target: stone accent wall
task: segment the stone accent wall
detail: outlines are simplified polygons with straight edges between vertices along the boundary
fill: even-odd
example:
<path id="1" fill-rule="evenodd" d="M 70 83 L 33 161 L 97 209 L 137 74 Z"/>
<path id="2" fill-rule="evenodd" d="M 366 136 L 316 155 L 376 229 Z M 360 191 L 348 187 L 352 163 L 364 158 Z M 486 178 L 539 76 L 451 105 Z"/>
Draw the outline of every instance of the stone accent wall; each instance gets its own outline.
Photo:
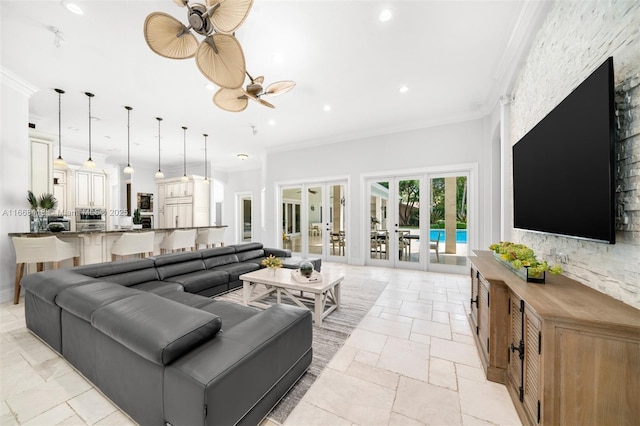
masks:
<path id="1" fill-rule="evenodd" d="M 599 66 L 609 56 L 613 56 L 619 125 L 618 134 L 616 176 L 616 244 L 612 245 L 522 231 L 514 230 L 512 239 L 532 247 L 540 256 L 556 264 L 560 259 L 558 252 L 567 256 L 566 263 L 561 263 L 566 275 L 630 305 L 640 308 L 640 2 L 631 0 L 585 0 L 581 1 L 559 1 L 555 3 L 536 37 L 514 88 L 511 110 L 511 136 L 513 145 Z M 586 209 L 575 214 L 590 214 Z"/>

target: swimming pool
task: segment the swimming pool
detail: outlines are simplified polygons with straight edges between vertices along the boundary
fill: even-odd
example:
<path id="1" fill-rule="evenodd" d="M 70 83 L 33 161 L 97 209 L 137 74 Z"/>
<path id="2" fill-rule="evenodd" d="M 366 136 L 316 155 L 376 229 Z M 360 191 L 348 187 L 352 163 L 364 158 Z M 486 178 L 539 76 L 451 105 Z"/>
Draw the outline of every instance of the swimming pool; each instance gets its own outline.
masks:
<path id="1" fill-rule="evenodd" d="M 445 229 L 431 229 L 430 232 L 430 241 L 436 241 L 438 237 L 438 234 L 440 234 L 440 242 L 445 241 Z M 456 229 L 456 243 L 467 243 L 467 229 Z"/>

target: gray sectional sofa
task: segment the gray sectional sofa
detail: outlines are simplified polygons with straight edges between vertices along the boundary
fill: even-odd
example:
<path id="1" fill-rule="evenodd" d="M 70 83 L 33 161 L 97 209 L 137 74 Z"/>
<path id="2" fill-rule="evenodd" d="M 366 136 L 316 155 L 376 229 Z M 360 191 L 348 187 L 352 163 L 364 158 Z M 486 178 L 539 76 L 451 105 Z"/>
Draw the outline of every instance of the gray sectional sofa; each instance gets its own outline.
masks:
<path id="1" fill-rule="evenodd" d="M 261 310 L 207 297 L 241 286 L 239 275 L 260 268 L 261 259 L 270 254 L 282 257 L 286 266 L 293 267 L 302 259 L 293 259 L 288 251 L 264 248 L 258 242 L 240 245 L 164 255 L 151 258 L 106 263 L 54 270 L 28 275 L 21 281 L 25 292 L 25 311 L 27 327 L 61 355 L 125 412 L 141 425 L 256 425 L 262 419 L 306 370 L 311 362 L 312 325 L 310 311 L 293 306 L 277 305 Z M 318 258 L 314 265 L 319 270 L 321 265 Z"/>

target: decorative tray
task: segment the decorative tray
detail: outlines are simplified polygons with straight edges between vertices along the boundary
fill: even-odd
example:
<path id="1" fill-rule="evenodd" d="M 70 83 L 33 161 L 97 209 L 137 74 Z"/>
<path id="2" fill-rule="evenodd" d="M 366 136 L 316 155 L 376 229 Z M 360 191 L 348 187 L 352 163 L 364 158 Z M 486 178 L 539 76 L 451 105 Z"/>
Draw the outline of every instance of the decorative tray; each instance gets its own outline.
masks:
<path id="1" fill-rule="evenodd" d="M 314 270 L 312 273 L 311 277 L 307 278 L 302 275 L 298 269 L 291 271 L 291 276 L 296 282 L 306 284 L 321 282 L 322 282 L 322 275 L 318 272 Z"/>

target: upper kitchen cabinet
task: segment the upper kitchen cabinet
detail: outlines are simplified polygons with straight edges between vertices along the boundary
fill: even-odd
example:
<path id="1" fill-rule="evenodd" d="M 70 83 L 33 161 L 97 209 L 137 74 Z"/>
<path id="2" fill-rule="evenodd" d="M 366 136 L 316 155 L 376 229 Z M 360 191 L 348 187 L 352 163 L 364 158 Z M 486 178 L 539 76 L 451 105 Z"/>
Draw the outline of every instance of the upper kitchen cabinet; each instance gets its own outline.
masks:
<path id="1" fill-rule="evenodd" d="M 75 173 L 75 186 L 76 190 L 75 205 L 76 208 L 97 208 L 106 209 L 105 183 L 106 184 L 105 174 L 101 172 L 77 171 Z"/>
<path id="2" fill-rule="evenodd" d="M 30 189 L 38 198 L 41 194 L 48 193 L 53 193 L 53 158 L 52 143 L 42 139 L 31 137 L 30 142 Z"/>

